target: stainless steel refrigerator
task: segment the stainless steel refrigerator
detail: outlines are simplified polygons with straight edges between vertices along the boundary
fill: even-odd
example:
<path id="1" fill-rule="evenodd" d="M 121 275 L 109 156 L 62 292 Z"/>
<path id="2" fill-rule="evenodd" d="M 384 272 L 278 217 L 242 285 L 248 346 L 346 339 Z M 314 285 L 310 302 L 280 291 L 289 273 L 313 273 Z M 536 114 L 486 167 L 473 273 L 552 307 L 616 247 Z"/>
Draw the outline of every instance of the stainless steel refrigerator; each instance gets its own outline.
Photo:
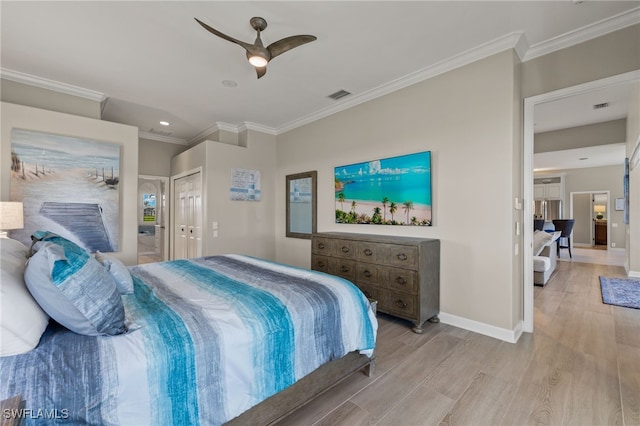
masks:
<path id="1" fill-rule="evenodd" d="M 546 221 L 551 221 L 555 219 L 562 219 L 562 200 L 535 200 L 535 204 L 534 215 L 536 219 L 543 219 Z"/>

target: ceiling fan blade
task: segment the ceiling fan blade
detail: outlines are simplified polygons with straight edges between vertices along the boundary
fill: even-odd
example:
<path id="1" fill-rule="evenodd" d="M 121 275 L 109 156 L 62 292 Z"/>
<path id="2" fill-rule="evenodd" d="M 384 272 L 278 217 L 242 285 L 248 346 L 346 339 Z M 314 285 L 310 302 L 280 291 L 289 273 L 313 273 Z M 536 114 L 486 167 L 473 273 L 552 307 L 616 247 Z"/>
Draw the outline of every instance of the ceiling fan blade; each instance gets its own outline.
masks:
<path id="1" fill-rule="evenodd" d="M 297 35 L 295 36 L 290 36 L 270 44 L 267 48 L 271 54 L 271 59 L 289 50 L 299 46 L 313 41 L 317 39 L 317 37 L 310 35 Z"/>
<path id="2" fill-rule="evenodd" d="M 239 40 L 229 36 L 213 28 L 201 21 L 196 18 L 194 18 L 201 26 L 210 32 L 226 40 L 239 45 L 248 50 L 254 45 Z"/>
<path id="3" fill-rule="evenodd" d="M 267 69 L 266 65 L 265 67 L 255 67 L 257 73 L 257 77 L 258 79 L 265 75 L 267 70 Z"/>

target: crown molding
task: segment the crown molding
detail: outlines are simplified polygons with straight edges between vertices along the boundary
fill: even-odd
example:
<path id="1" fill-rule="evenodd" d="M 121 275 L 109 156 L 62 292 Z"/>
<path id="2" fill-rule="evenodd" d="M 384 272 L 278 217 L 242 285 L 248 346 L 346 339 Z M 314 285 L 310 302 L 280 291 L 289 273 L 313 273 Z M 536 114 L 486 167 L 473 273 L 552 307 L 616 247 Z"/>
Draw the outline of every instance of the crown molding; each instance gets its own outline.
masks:
<path id="1" fill-rule="evenodd" d="M 245 122 L 238 126 L 238 132 L 241 132 L 247 130 L 257 131 L 263 133 L 275 136 L 278 134 L 275 128 L 274 128 L 256 123 L 250 122 Z"/>
<path id="2" fill-rule="evenodd" d="M 107 99 L 106 95 L 100 92 L 95 91 L 52 80 L 4 68 L 0 68 L 0 78 L 57 92 L 79 97 L 98 102 L 102 102 Z"/>
<path id="3" fill-rule="evenodd" d="M 139 131 L 138 134 L 139 138 L 157 141 L 182 145 L 188 145 L 188 142 L 184 139 L 168 136 L 160 135 L 148 132 Z"/>
<path id="4" fill-rule="evenodd" d="M 498 53 L 522 45 L 523 32 L 513 32 L 442 61 L 362 93 L 346 98 L 338 104 L 333 105 L 285 124 L 277 128 L 278 135 L 344 110 L 423 81 Z"/>
<path id="5" fill-rule="evenodd" d="M 523 62 L 578 44 L 601 36 L 633 25 L 640 23 L 640 6 L 630 10 L 582 27 L 545 41 L 531 46 L 524 56 Z"/>
<path id="6" fill-rule="evenodd" d="M 219 130 L 218 123 L 215 123 L 204 129 L 189 139 L 187 140 L 187 144 L 192 145 L 197 142 L 204 139 L 211 134 Z"/>

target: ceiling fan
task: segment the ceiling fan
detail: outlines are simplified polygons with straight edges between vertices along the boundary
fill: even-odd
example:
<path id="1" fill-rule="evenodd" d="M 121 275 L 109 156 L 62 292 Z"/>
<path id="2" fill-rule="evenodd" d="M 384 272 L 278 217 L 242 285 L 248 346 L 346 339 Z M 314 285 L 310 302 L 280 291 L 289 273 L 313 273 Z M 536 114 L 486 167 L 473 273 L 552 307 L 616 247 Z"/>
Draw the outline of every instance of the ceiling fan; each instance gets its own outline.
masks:
<path id="1" fill-rule="evenodd" d="M 256 69 L 258 79 L 266 74 L 266 66 L 269 61 L 279 55 L 299 46 L 313 41 L 317 39 L 314 35 L 297 35 L 284 38 L 269 45 L 265 48 L 260 37 L 261 31 L 267 28 L 267 23 L 265 19 L 260 17 L 254 17 L 249 20 L 251 25 L 257 32 L 257 37 L 254 43 L 252 44 L 241 41 L 227 35 L 213 28 L 196 18 L 194 18 L 200 25 L 210 32 L 224 39 L 241 46 L 246 50 L 246 54 L 249 61 Z"/>

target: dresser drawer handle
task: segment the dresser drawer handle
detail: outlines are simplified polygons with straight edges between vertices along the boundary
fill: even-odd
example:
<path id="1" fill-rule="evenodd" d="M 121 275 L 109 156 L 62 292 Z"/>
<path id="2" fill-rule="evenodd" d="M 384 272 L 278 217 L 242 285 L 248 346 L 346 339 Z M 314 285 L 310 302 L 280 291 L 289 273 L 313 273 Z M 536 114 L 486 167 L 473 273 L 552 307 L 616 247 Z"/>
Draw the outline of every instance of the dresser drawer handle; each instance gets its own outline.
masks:
<path id="1" fill-rule="evenodd" d="M 400 307 L 398 308 L 403 308 L 403 309 L 407 307 L 407 304 L 403 301 L 399 299 L 400 300 L 395 301 L 395 306 Z"/>
<path id="2" fill-rule="evenodd" d="M 342 265 L 340 269 L 343 273 L 349 272 L 350 268 L 348 266 Z"/>
<path id="3" fill-rule="evenodd" d="M 402 261 L 408 260 L 406 259 L 408 258 L 406 254 L 402 253 L 401 253 L 397 255 L 397 258 Z"/>
<path id="4" fill-rule="evenodd" d="M 344 253 L 348 253 L 350 250 L 347 246 L 343 246 L 341 249 L 342 252 Z"/>
<path id="5" fill-rule="evenodd" d="M 368 278 L 369 278 L 373 275 L 369 270 L 365 270 L 363 273 L 364 276 Z"/>
<path id="6" fill-rule="evenodd" d="M 318 267 L 323 268 L 326 266 L 325 262 L 323 261 L 318 261 L 317 263 Z"/>
<path id="7" fill-rule="evenodd" d="M 367 249 L 364 250 L 364 254 L 367 256 L 372 256 L 373 253 L 372 250 L 371 250 L 367 248 Z"/>
<path id="8" fill-rule="evenodd" d="M 396 279 L 396 283 L 401 285 L 405 285 L 407 284 L 407 280 L 404 278 L 400 276 L 399 275 Z"/>
<path id="9" fill-rule="evenodd" d="M 322 243 L 318 243 L 318 246 L 316 246 L 320 249 L 325 249 L 325 245 Z"/>

